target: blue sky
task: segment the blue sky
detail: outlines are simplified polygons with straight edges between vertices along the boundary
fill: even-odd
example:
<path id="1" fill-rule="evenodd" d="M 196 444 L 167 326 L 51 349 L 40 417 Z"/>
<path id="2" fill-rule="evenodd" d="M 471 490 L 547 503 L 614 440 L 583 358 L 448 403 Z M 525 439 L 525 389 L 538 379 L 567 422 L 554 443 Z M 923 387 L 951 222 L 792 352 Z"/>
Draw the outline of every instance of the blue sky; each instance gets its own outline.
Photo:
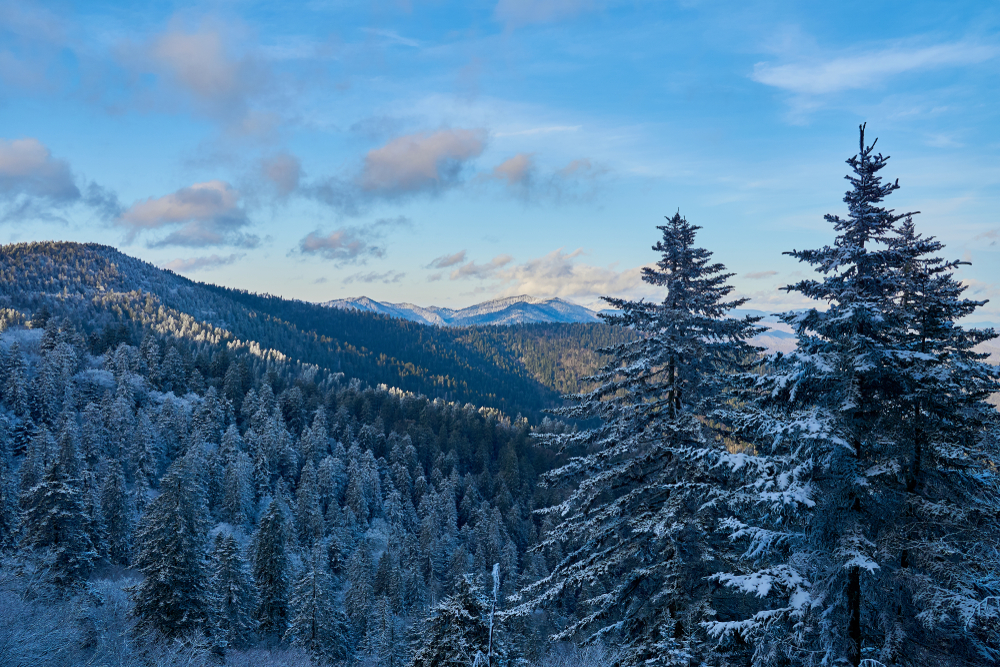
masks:
<path id="1" fill-rule="evenodd" d="M 990 2 L 833 3 L 570 0 L 312 0 L 305 2 L 110 3 L 0 2 L 0 242 L 59 239 L 102 242 L 195 279 L 313 301 L 363 294 L 382 300 L 460 307 L 498 295 L 558 296 L 591 306 L 601 294 L 645 296 L 638 268 L 655 260 L 656 224 L 677 210 L 703 229 L 698 240 L 737 274 L 732 282 L 762 310 L 802 305 L 777 289 L 801 276 L 803 268 L 780 253 L 833 240 L 823 213 L 843 213 L 845 160 L 856 151 L 859 122 L 892 159 L 884 172 L 903 186 L 887 203 L 899 210 L 921 210 L 917 228 L 946 242 L 948 255 L 973 262 L 960 272 L 975 297 L 993 299 L 981 319 L 1000 321 L 1000 7 Z"/>

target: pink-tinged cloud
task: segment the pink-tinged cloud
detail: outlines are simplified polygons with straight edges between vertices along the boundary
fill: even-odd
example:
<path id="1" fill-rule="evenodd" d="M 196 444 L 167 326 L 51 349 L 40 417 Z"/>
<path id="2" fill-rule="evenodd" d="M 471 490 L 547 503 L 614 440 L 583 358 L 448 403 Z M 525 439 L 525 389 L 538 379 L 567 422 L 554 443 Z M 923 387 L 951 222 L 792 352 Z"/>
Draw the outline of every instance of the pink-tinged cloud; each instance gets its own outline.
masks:
<path id="1" fill-rule="evenodd" d="M 486 132 L 480 129 L 447 129 L 429 133 L 416 133 L 396 138 L 379 148 L 373 149 L 366 155 L 363 168 L 357 179 L 358 184 L 363 192 L 371 196 L 393 197 L 421 192 L 434 192 L 442 190 L 457 183 L 464 165 L 470 160 L 482 154 L 486 144 Z"/>
<path id="2" fill-rule="evenodd" d="M 529 153 L 519 153 L 514 156 L 506 160 L 498 165 L 492 170 L 491 177 L 498 180 L 504 181 L 509 186 L 519 186 L 526 185 L 531 178 L 534 165 L 533 162 L 533 155 Z"/>
<path id="3" fill-rule="evenodd" d="M 504 254 L 493 258 L 488 264 L 476 264 L 475 261 L 471 261 L 452 271 L 450 275 L 450 280 L 469 279 L 484 279 L 492 277 L 501 269 L 510 263 L 514 259 L 509 255 Z"/>
<path id="4" fill-rule="evenodd" d="M 161 265 L 162 268 L 181 273 L 210 269 L 231 264 L 245 255 L 238 253 L 225 256 L 221 256 L 214 254 L 210 256 L 187 258 L 179 258 Z"/>
<path id="5" fill-rule="evenodd" d="M 119 223 L 127 229 L 128 239 L 133 240 L 139 233 L 168 228 L 175 228 L 170 234 L 152 245 L 176 245 L 197 247 L 219 245 L 237 245 L 251 248 L 259 243 L 257 237 L 244 234 L 239 231 L 249 223 L 245 211 L 240 207 L 240 194 L 226 182 L 214 180 L 183 188 L 171 194 L 156 198 L 152 197 L 134 204 L 120 216 Z"/>

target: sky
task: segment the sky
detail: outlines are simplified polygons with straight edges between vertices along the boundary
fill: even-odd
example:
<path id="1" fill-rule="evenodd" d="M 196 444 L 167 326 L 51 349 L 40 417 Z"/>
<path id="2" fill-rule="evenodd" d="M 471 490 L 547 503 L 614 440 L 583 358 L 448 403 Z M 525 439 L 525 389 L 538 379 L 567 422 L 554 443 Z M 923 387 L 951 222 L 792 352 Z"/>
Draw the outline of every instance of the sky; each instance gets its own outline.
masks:
<path id="1" fill-rule="evenodd" d="M 947 257 L 972 262 L 958 273 L 975 299 L 992 299 L 979 318 L 1000 322 L 1000 6 L 993 2 L 715 2 L 651 0 L 319 0 L 271 2 L 0 2 L 0 243 L 57 240 L 104 243 L 192 279 L 311 301 L 364 295 L 383 301 L 462 307 L 494 297 L 527 294 L 595 306 L 602 295 L 655 298 L 658 292 L 640 281 L 640 268 L 656 260 L 657 225 L 677 211 L 701 228 L 697 241 L 733 272 L 732 284 L 751 307 L 771 312 L 804 305 L 799 296 L 779 289 L 811 272 L 782 252 L 828 245 L 835 234 L 823 214 L 845 214 L 846 160 L 857 152 L 859 123 L 890 161 L 882 174 L 902 186 L 885 203 L 898 211 L 919 211 L 917 230 L 945 242 Z"/>

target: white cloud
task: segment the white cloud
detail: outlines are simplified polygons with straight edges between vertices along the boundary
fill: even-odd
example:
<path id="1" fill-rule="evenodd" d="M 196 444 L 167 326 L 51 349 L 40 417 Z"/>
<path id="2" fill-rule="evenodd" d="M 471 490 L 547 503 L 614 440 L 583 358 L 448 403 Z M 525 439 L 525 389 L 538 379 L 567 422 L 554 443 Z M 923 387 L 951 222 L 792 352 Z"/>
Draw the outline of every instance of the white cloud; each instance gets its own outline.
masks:
<path id="1" fill-rule="evenodd" d="M 352 274 L 343 279 L 342 283 L 346 285 L 356 282 L 369 283 L 379 282 L 385 284 L 397 283 L 405 277 L 405 273 L 390 270 L 382 273 L 374 272 Z"/>
<path id="2" fill-rule="evenodd" d="M 240 194 L 226 182 L 215 180 L 195 184 L 159 198 L 152 197 L 134 204 L 120 216 L 119 223 L 128 230 L 128 240 L 132 240 L 140 233 L 170 227 L 175 228 L 169 235 L 153 244 L 158 246 L 171 245 L 199 247 L 217 245 L 234 245 L 253 247 L 259 243 L 259 238 L 239 232 L 249 223 L 245 212 L 239 204 Z"/>
<path id="3" fill-rule="evenodd" d="M 963 42 L 919 48 L 910 48 L 895 46 L 876 51 L 818 61 L 777 65 L 766 62 L 757 63 L 751 76 L 754 81 L 801 95 L 820 95 L 874 87 L 891 77 L 910 72 L 976 64 L 995 58 L 1000 51 L 997 47 Z"/>

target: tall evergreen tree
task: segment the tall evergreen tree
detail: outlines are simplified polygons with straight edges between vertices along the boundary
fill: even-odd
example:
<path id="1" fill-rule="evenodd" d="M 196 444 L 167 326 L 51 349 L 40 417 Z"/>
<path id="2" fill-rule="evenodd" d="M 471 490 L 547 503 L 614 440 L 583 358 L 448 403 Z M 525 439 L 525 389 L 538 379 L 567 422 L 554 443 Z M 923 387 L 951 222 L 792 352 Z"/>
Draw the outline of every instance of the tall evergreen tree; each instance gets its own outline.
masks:
<path id="1" fill-rule="evenodd" d="M 235 538 L 230 534 L 220 533 L 216 538 L 211 560 L 211 570 L 210 587 L 213 604 L 213 622 L 229 646 L 239 648 L 248 645 L 255 635 L 256 625 L 254 618 L 256 607 L 255 593 L 248 566 L 243 558 Z"/>
<path id="2" fill-rule="evenodd" d="M 961 298 L 964 288 L 952 278 L 956 265 L 932 256 L 942 245 L 914 233 L 911 214 L 897 214 L 880 203 L 900 186 L 881 181 L 886 159 L 865 143 L 862 125 L 859 153 L 849 159 L 848 217 L 826 216 L 838 234 L 832 246 L 788 253 L 815 267 L 821 278 L 801 281 L 787 288 L 827 305 L 783 316 L 798 335 L 795 352 L 774 357 L 760 373 L 741 377 L 747 392 L 730 415 L 748 449 L 730 460 L 738 481 L 736 516 L 726 521 L 735 538 L 743 543 L 742 566 L 716 579 L 746 594 L 753 616 L 708 623 L 715 635 L 750 641 L 754 665 L 792 664 L 813 665 L 847 664 L 952 665 L 995 663 L 999 660 L 1000 580 L 996 573 L 1000 496 L 995 471 L 1000 459 L 997 439 L 984 436 L 997 414 L 983 399 L 999 388 L 997 372 L 972 347 L 995 336 L 992 331 L 964 330 L 954 322 L 983 304 Z"/>
<path id="3" fill-rule="evenodd" d="M 120 464 L 112 459 L 107 465 L 105 477 L 101 485 L 99 507 L 106 540 L 106 552 L 110 561 L 115 564 L 125 566 L 130 564 L 132 555 L 135 514 L 134 502 L 126 487 L 125 477 Z"/>
<path id="4" fill-rule="evenodd" d="M 605 318 L 609 323 L 634 330 L 638 336 L 609 350 L 611 360 L 592 378 L 597 388 L 572 397 L 576 404 L 560 412 L 569 418 L 601 420 L 595 428 L 567 434 L 543 434 L 540 439 L 578 455 L 546 477 L 550 484 L 575 484 L 566 501 L 545 511 L 560 519 L 538 547 L 565 553 L 550 575 L 522 591 L 529 599 L 512 612 L 526 615 L 539 605 L 581 597 L 582 609 L 556 637 L 564 639 L 585 631 L 593 639 L 614 631 L 623 639 L 623 664 L 684 664 L 699 658 L 702 630 L 698 623 L 705 611 L 710 588 L 704 578 L 712 573 L 713 505 L 709 502 L 717 486 L 713 464 L 724 450 L 704 418 L 723 402 L 724 374 L 743 368 L 755 358 L 755 349 L 745 341 L 757 332 L 754 318 L 732 319 L 726 315 L 746 300 L 728 298 L 732 291 L 724 265 L 711 262 L 712 253 L 695 245 L 697 229 L 678 213 L 659 226 L 663 238 L 652 248 L 661 255 L 655 267 L 644 268 L 643 281 L 666 290 L 662 303 L 604 298 L 618 313 Z"/>
<path id="5" fill-rule="evenodd" d="M 289 597 L 289 582 L 288 529 L 285 517 L 285 511 L 280 500 L 273 499 L 261 520 L 258 532 L 254 539 L 252 563 L 252 570 L 258 593 L 258 604 L 256 616 L 261 634 L 282 636 L 287 628 Z"/>
<path id="6" fill-rule="evenodd" d="M 304 648 L 318 661 L 338 661 L 348 659 L 348 631 L 345 617 L 337 608 L 334 595 L 333 580 L 330 575 L 326 550 L 318 544 L 310 553 L 301 575 L 296 582 L 291 602 L 293 613 L 285 638 L 295 645 Z"/>
<path id="7" fill-rule="evenodd" d="M 20 544 L 22 548 L 40 552 L 46 564 L 50 567 L 54 583 L 65 588 L 77 584 L 89 575 L 97 554 L 87 527 L 90 519 L 80 485 L 81 463 L 72 429 L 66 428 L 61 434 L 58 453 L 48 466 L 43 477 L 22 494 L 22 531 Z"/>
<path id="8" fill-rule="evenodd" d="M 469 667 L 477 662 L 477 656 L 484 656 L 488 654 L 490 630 L 486 617 L 486 607 L 470 577 L 462 577 L 458 582 L 455 593 L 447 597 L 434 607 L 416 643 L 412 667 Z"/>
<path id="9" fill-rule="evenodd" d="M 191 630 L 207 628 L 210 620 L 211 603 L 207 588 L 206 549 L 208 509 L 193 457 L 185 456 L 171 465 L 160 484 L 160 494 L 150 502 L 141 518 L 137 532 L 138 554 L 135 564 L 145 577 L 133 590 L 134 608 L 140 627 L 156 630 L 171 638 Z"/>

